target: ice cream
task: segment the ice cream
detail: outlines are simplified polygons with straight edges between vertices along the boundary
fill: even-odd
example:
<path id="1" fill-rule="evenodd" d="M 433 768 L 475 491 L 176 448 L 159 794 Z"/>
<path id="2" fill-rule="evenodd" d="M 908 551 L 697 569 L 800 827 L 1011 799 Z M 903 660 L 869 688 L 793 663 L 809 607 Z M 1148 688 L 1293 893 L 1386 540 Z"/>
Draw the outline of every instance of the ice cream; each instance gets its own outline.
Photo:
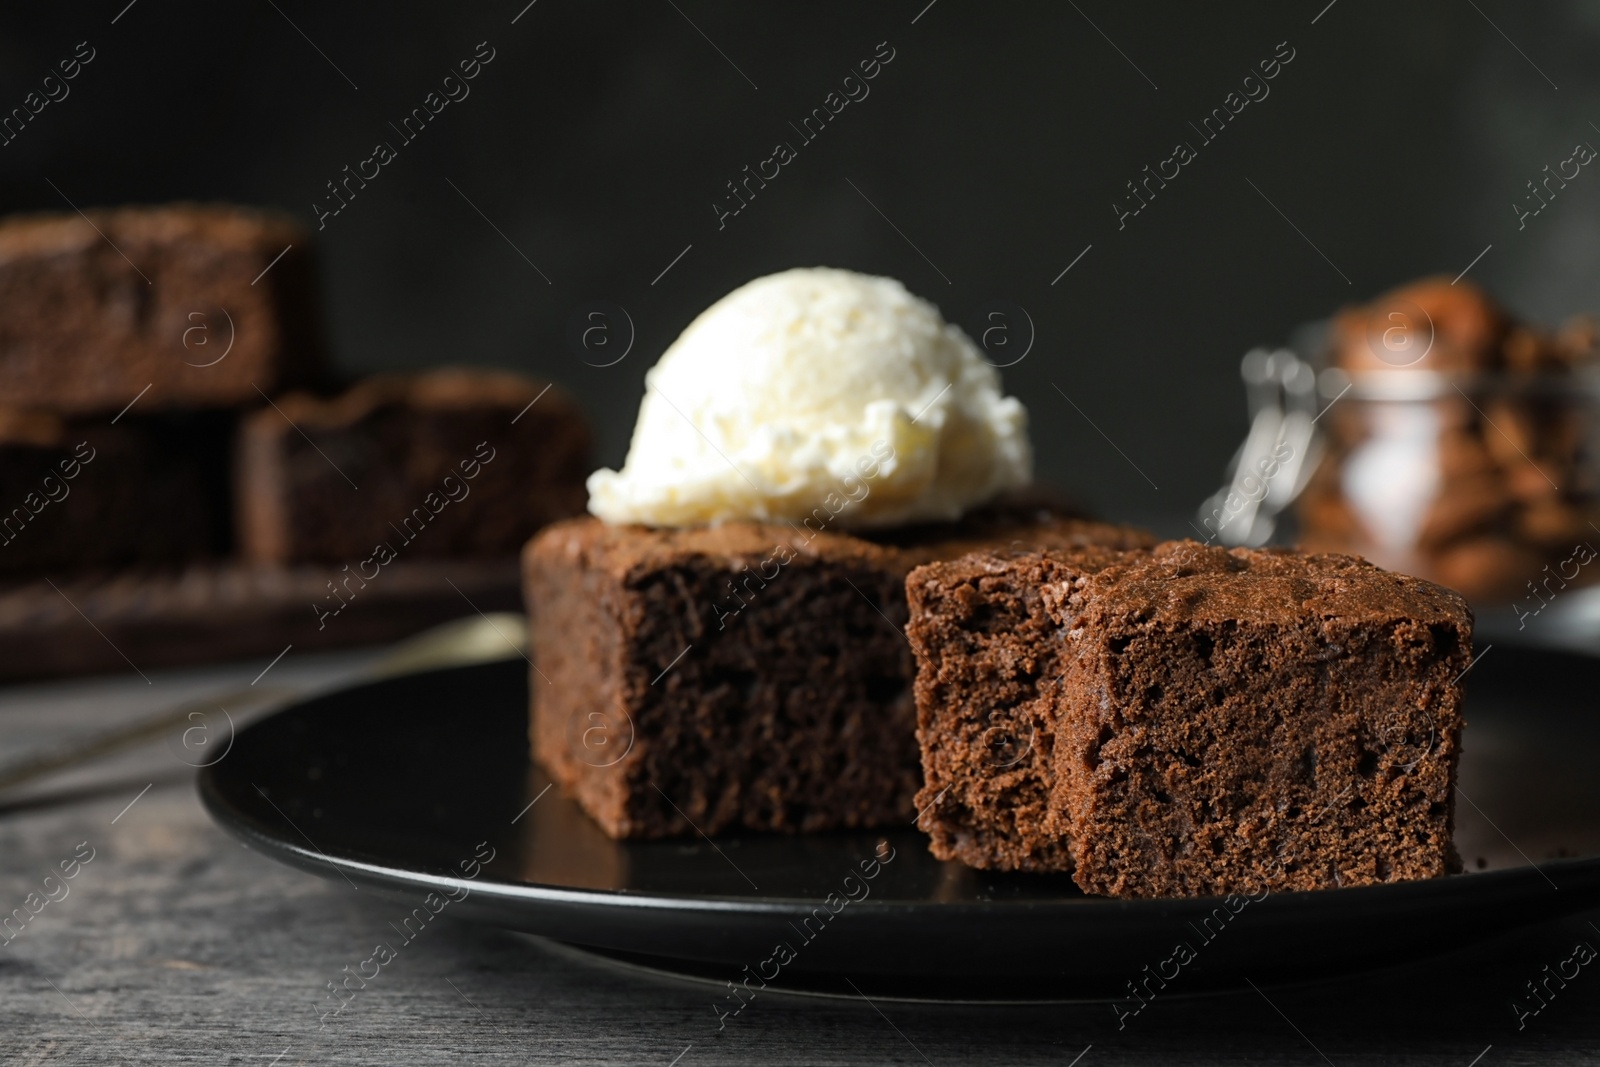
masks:
<path id="1" fill-rule="evenodd" d="M 624 469 L 597 471 L 588 478 L 589 511 L 608 522 L 683 527 L 739 519 L 800 521 L 825 505 L 837 526 L 871 527 L 929 520 L 951 520 L 1003 491 L 1031 481 L 1031 456 L 1023 404 L 1002 394 L 999 376 L 969 337 L 896 280 L 833 269 L 796 269 L 756 279 L 726 295 L 697 317 L 651 368 Z"/>

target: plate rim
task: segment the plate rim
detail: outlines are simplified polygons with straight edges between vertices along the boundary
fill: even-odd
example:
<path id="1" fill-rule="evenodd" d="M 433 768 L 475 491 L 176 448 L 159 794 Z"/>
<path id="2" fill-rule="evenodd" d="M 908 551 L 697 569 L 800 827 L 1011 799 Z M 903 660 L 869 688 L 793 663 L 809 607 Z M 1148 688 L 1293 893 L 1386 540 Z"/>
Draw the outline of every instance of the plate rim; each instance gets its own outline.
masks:
<path id="1" fill-rule="evenodd" d="M 330 854 L 313 844 L 308 849 L 263 827 L 260 820 L 233 802 L 219 782 L 229 761 L 223 760 L 199 769 L 196 788 L 208 816 L 230 835 L 287 865 L 326 877 L 357 875 L 377 886 L 398 890 L 399 886 L 468 889 L 506 902 L 628 908 L 637 910 L 789 915 L 798 907 L 816 905 L 816 898 L 770 896 L 752 897 L 565 886 L 492 877 L 460 878 L 387 862 Z M 1414 906 L 1432 897 L 1458 897 L 1467 883 L 1483 887 L 1472 892 L 1489 895 L 1520 882 L 1542 878 L 1554 885 L 1556 875 L 1566 875 L 1576 895 L 1600 896 L 1600 855 L 1558 858 L 1526 866 L 1479 872 L 1466 869 L 1434 878 L 1358 886 L 1273 891 L 1255 906 L 1277 900 L 1270 910 L 1323 907 L 1330 901 L 1397 899 Z M 852 903 L 851 912 L 888 915 L 924 909 L 951 916 L 1053 912 L 1082 915 L 1085 910 L 1149 913 L 1152 919 L 1169 910 L 1198 911 L 1204 903 L 1220 906 L 1227 896 L 1113 897 L 1084 894 L 1056 899 L 949 901 L 864 900 Z M 447 673 L 483 671 L 517 662 L 509 657 L 358 681 L 296 698 L 251 721 L 234 739 L 235 747 L 272 723 L 359 691 Z M 915 826 L 881 828 L 880 833 L 916 833 Z M 780 839 L 800 835 L 760 835 Z"/>

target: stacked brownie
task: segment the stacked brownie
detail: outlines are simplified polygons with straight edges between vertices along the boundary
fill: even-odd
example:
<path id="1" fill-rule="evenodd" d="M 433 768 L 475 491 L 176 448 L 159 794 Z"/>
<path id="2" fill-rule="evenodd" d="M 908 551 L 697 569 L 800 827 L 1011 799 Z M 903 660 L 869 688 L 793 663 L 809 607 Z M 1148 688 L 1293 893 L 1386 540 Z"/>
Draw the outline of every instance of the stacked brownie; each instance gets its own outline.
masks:
<path id="1" fill-rule="evenodd" d="M 906 637 L 906 575 L 920 563 L 1018 544 L 1066 549 L 1101 544 L 1122 547 L 1151 543 L 1143 532 L 1081 520 L 1044 504 L 1018 501 L 981 508 L 960 522 L 854 534 L 743 520 L 683 529 L 609 525 L 590 518 L 555 524 L 532 541 L 524 555 L 526 599 L 530 616 L 532 739 L 536 756 L 570 795 L 613 837 L 656 837 L 743 829 L 791 832 L 910 824 L 915 814 L 913 798 L 922 782 L 911 690 L 913 663 Z"/>
<path id="2" fill-rule="evenodd" d="M 515 594 L 515 553 L 549 520 L 581 512 L 589 443 L 587 421 L 563 392 L 517 375 L 464 369 L 374 378 L 340 392 L 323 353 L 309 231 L 283 215 L 230 206 L 181 204 L 0 219 L 0 671 L 0 677 L 31 674 L 26 621 L 48 615 L 64 583 L 126 590 L 105 596 L 107 616 L 138 620 L 152 604 L 182 603 L 182 627 L 204 627 L 204 611 L 167 588 L 284 591 L 263 613 L 290 607 L 316 630 L 315 603 L 301 592 L 362 563 L 385 541 L 403 569 L 434 561 L 500 561 L 504 592 Z M 414 603 L 427 575 L 389 581 L 387 616 L 415 623 Z M 513 601 L 467 575 L 453 572 L 497 608 Z M 322 577 L 244 573 L 251 567 L 324 569 Z M 346 622 L 342 637 L 371 639 L 383 627 Z M 239 603 L 217 593 L 217 618 L 238 621 Z M 153 648 L 146 662 L 174 661 L 165 648 Z M 302 640 L 276 627 L 263 641 Z M 122 641 L 140 643 L 132 621 Z M 435 576 L 455 608 L 460 598 Z"/>
<path id="3" fill-rule="evenodd" d="M 916 799 L 935 854 L 983 868 L 1071 872 L 1085 892 L 1124 896 L 1167 896 L 1356 885 L 1438 876 L 1457 867 L 1452 845 L 1454 781 L 1461 725 L 1461 676 L 1470 662 L 1471 613 L 1459 595 L 1421 580 L 1389 573 L 1352 557 L 1210 547 L 1175 541 L 1148 551 L 990 552 L 917 568 L 907 581 L 924 786 Z"/>
<path id="4" fill-rule="evenodd" d="M 314 381 L 322 366 L 307 234 L 287 218 L 230 207 L 180 205 L 20 217 L 0 221 L 0 513 L 0 573 L 23 574 L 97 566 L 180 563 L 226 553 L 230 539 L 226 476 L 235 412 L 286 386 Z"/>

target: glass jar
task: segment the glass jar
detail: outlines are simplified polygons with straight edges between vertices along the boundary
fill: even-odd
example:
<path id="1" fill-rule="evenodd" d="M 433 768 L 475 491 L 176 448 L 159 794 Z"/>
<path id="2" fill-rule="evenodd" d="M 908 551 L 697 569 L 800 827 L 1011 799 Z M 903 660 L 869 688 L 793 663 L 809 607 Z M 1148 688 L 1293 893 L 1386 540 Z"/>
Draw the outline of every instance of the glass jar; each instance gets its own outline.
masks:
<path id="1" fill-rule="evenodd" d="M 1292 504 L 1302 549 L 1360 555 L 1389 570 L 1417 575 L 1462 592 L 1483 613 L 1524 622 L 1566 590 L 1600 582 L 1600 466 L 1600 330 L 1593 319 L 1578 318 L 1556 333 L 1515 321 L 1473 285 L 1427 278 L 1297 332 L 1292 348 L 1247 354 L 1241 367 L 1251 407 L 1251 434 L 1234 459 L 1229 486 L 1203 504 L 1196 527 L 1204 540 L 1254 545 L 1285 538 L 1278 519 Z"/>
<path id="2" fill-rule="evenodd" d="M 1318 374 L 1319 392 L 1330 405 L 1319 420 L 1325 455 L 1296 501 L 1302 548 L 1361 555 L 1386 568 L 1427 578 L 1459 591 L 1476 603 L 1534 613 L 1563 589 L 1600 581 L 1600 567 L 1590 567 L 1600 543 L 1600 498 L 1597 494 L 1596 460 L 1600 455 L 1597 382 L 1592 368 L 1560 372 L 1472 374 L 1403 369 L 1352 373 L 1329 367 Z"/>

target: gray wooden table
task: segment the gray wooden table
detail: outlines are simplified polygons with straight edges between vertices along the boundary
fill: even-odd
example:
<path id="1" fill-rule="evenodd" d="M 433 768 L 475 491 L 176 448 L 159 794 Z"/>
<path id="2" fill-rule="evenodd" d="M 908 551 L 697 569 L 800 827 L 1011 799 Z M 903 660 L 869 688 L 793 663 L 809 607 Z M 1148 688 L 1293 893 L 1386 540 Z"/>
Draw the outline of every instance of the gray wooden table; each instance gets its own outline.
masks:
<path id="1" fill-rule="evenodd" d="M 431 927 L 325 1028 L 318 1023 L 328 981 L 389 935 L 387 902 L 344 883 L 295 872 L 246 849 L 211 824 L 196 798 L 192 771 L 159 742 L 0 797 L 0 913 L 33 905 L 38 911 L 0 950 L 0 1062 L 9 1065 L 144 1063 L 260 1064 L 544 1064 L 870 1063 L 1211 1064 L 1571 1064 L 1600 1062 L 1600 967 L 1586 967 L 1519 1029 L 1510 1004 L 1582 940 L 1600 948 L 1600 913 L 1547 923 L 1438 959 L 1349 980 L 1300 987 L 1155 1002 L 1121 1031 L 1109 1005 L 956 1006 L 764 995 L 719 1034 L 709 986 L 635 973 L 522 935 L 452 921 Z M 264 661 L 140 677 L 133 674 L 0 690 L 0 755 L 6 758 L 208 694 L 244 686 L 266 665 Z M 331 685 L 360 671 L 371 654 L 296 659 L 292 654 L 271 670 L 267 682 L 297 688 Z M 63 860 L 76 876 L 60 881 Z"/>

